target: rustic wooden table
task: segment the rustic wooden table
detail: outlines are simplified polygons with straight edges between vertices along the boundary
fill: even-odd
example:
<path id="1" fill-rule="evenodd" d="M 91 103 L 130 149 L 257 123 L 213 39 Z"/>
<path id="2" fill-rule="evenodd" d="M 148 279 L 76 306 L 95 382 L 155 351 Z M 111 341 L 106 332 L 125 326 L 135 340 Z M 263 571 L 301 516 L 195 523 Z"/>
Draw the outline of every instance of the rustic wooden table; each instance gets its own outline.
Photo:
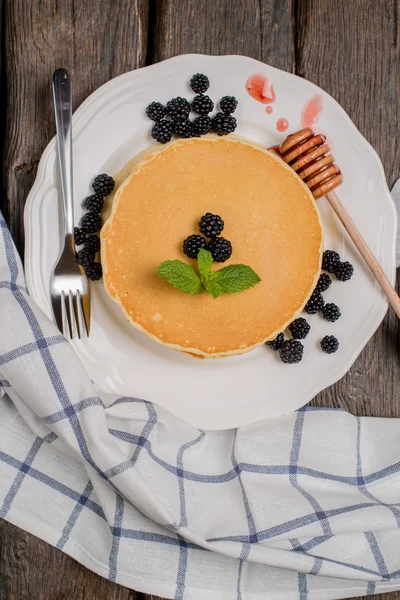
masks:
<path id="1" fill-rule="evenodd" d="M 74 82 L 74 104 L 75 108 L 97 87 L 116 75 L 181 53 L 244 54 L 299 75 L 319 85 L 339 101 L 363 134 L 375 148 L 383 162 L 390 187 L 400 175 L 399 150 L 400 146 L 400 0 L 1 0 L 1 93 L 3 110 L 0 119 L 0 138 L 4 153 L 1 207 L 7 219 L 18 248 L 22 253 L 24 240 L 23 219 L 24 202 L 35 177 L 37 165 L 44 148 L 55 132 L 50 81 L 54 68 L 64 66 L 71 72 Z M 96 600 L 103 598 L 118 600 L 150 599 L 151 597 L 125 589 L 92 573 L 64 554 L 3 520 L 0 524 L 0 600 Z M 398 348 L 399 323 L 390 310 L 386 319 L 347 375 L 337 384 L 319 395 L 314 402 L 318 405 L 340 406 L 356 414 L 400 418 L 400 366 Z M 399 592 L 379 597 L 388 600 L 400 600 Z"/>

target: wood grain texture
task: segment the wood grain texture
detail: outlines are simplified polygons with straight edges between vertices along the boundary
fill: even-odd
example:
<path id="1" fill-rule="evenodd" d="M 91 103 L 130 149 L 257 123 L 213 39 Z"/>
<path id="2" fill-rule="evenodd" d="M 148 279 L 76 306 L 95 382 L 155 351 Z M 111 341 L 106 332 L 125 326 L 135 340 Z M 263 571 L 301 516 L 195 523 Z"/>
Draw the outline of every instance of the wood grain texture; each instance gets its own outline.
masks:
<path id="1" fill-rule="evenodd" d="M 305 77 L 321 86 L 339 101 L 382 158 L 390 186 L 400 174 L 395 149 L 399 148 L 400 122 L 399 24 L 400 0 L 248 0 L 88 0 L 31 0 L 28 5 L 25 0 L 2 0 L 5 5 L 5 69 L 8 102 L 5 129 L 4 197 L 2 203 L 19 248 L 23 245 L 23 205 L 36 173 L 37 163 L 46 144 L 55 132 L 50 84 L 50 79 L 55 66 L 66 66 L 74 77 L 74 103 L 75 107 L 94 89 L 109 78 L 132 68 L 183 53 L 244 54 Z M 102 598 L 117 600 L 159 600 L 154 596 L 137 594 L 98 577 L 61 552 L 6 522 L 0 522 L 0 600 L 95 600 Z M 400 363 L 398 349 L 399 322 L 391 313 L 343 381 L 316 397 L 315 404 L 343 407 L 358 414 L 400 417 Z M 400 600 L 400 592 L 375 596 L 381 600 Z M 147 44 L 148 24 L 151 35 Z"/>
<path id="2" fill-rule="evenodd" d="M 4 194 L 2 206 L 18 249 L 23 250 L 23 209 L 26 198 L 34 180 L 39 159 L 45 147 L 55 133 L 51 85 L 52 74 L 56 67 L 66 67 L 73 77 L 73 100 L 75 108 L 95 89 L 113 77 L 144 64 L 147 50 L 148 10 L 148 0 L 101 0 L 65 0 L 61 2 L 53 0 L 4 0 L 4 7 L 6 55 L 4 59 L 7 90 L 7 119 L 5 129 L 5 145 L 3 175 L 3 188 Z"/>

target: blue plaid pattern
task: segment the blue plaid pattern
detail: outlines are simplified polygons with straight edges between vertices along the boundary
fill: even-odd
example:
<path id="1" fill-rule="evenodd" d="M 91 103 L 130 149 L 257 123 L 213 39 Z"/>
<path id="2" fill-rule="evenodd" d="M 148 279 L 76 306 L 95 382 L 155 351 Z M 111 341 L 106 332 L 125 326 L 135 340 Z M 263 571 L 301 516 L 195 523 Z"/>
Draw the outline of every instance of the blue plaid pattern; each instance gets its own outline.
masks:
<path id="1" fill-rule="evenodd" d="M 341 410 L 306 407 L 289 416 L 229 432 L 196 431 L 145 400 L 129 397 L 99 397 L 67 342 L 31 301 L 26 290 L 22 268 L 3 218 L 0 212 L 0 332 L 10 328 L 9 314 L 13 314 L 12 335 L 0 337 L 0 515 L 42 537 L 108 578 L 139 590 L 173 598 L 251 600 L 262 597 L 314 598 L 368 595 L 400 588 L 400 558 L 394 549 L 400 547 L 400 443 L 399 422 L 353 417 Z M 28 428 L 23 419 L 35 430 L 46 432 L 38 435 Z"/>

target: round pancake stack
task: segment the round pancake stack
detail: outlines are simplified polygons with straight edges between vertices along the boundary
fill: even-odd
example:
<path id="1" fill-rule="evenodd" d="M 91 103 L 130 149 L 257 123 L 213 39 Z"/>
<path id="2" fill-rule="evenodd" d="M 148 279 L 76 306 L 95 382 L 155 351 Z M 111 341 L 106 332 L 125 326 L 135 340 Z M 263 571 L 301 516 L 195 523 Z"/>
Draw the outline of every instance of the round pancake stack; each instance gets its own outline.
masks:
<path id="1" fill-rule="evenodd" d="M 310 191 L 293 170 L 276 155 L 257 144 L 234 136 L 224 137 L 207 136 L 171 142 L 163 147 L 156 146 L 134 165 L 130 174 L 119 187 L 114 195 L 111 213 L 101 232 L 101 252 L 106 290 L 121 307 L 131 324 L 162 344 L 196 356 L 212 358 L 244 353 L 274 338 L 300 313 L 314 289 L 320 273 L 322 250 L 322 227 L 317 207 Z M 258 274 L 261 280 L 255 287 L 239 293 L 221 295 L 216 299 L 206 292 L 192 295 L 177 290 L 156 273 L 156 268 L 166 260 L 182 259 L 196 269 L 196 261 L 188 258 L 182 252 L 183 240 L 198 231 L 198 220 L 207 212 L 220 215 L 226 224 L 222 235 L 232 242 L 233 256 L 223 265 L 213 263 L 216 270 L 230 264 L 247 264 Z"/>

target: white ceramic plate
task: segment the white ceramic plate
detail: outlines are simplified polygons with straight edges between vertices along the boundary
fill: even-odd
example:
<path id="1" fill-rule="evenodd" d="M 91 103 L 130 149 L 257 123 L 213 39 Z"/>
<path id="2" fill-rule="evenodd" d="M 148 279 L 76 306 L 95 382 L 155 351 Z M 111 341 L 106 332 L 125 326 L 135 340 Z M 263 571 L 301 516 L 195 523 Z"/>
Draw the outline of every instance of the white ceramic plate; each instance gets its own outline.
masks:
<path id="1" fill-rule="evenodd" d="M 379 325 L 387 309 L 387 302 L 325 200 L 318 201 L 324 225 L 325 247 L 336 249 L 344 260 L 349 260 L 355 265 L 355 276 L 347 283 L 334 282 L 325 295 L 326 301 L 335 301 L 341 308 L 343 317 L 335 324 L 326 322 L 318 315 L 307 317 L 313 329 L 305 342 L 304 360 L 298 365 L 284 365 L 270 349 L 262 347 L 242 356 L 213 360 L 198 360 L 159 345 L 127 324 L 118 306 L 107 296 L 101 282 L 92 285 L 92 326 L 90 339 L 74 343 L 74 347 L 99 391 L 131 395 L 152 401 L 197 427 L 208 429 L 225 429 L 290 412 L 306 404 L 317 393 L 343 376 Z M 243 56 L 221 56 L 185 55 L 119 76 L 102 86 L 81 105 L 74 115 L 74 159 L 75 219 L 79 221 L 82 201 L 90 192 L 90 181 L 95 174 L 103 172 L 114 174 L 131 158 L 153 142 L 150 136 L 151 122 L 145 117 L 145 107 L 153 100 L 165 101 L 175 96 L 194 97 L 188 86 L 189 78 L 196 72 L 206 73 L 211 80 L 210 96 L 215 100 L 227 94 L 236 96 L 240 103 L 235 115 L 239 124 L 236 133 L 269 146 L 282 142 L 287 134 L 300 128 L 303 108 L 313 97 L 322 107 L 321 117 L 314 123 L 316 130 L 326 133 L 345 178 L 339 195 L 390 279 L 395 280 L 395 259 L 396 214 L 379 158 L 342 109 L 330 96 L 308 81 Z M 50 317 L 49 278 L 60 247 L 60 187 L 55 142 L 53 138 L 41 158 L 37 178 L 28 198 L 25 214 L 26 242 L 26 277 L 30 294 L 46 314 Z M 253 73 L 267 74 L 274 87 L 276 97 L 271 115 L 265 112 L 266 105 L 249 96 L 244 85 Z M 334 334 L 340 340 L 340 350 L 334 355 L 326 355 L 319 349 L 319 341 L 325 334 Z M 290 127 L 286 133 L 278 133 L 276 125 L 279 118 L 287 119 Z"/>

